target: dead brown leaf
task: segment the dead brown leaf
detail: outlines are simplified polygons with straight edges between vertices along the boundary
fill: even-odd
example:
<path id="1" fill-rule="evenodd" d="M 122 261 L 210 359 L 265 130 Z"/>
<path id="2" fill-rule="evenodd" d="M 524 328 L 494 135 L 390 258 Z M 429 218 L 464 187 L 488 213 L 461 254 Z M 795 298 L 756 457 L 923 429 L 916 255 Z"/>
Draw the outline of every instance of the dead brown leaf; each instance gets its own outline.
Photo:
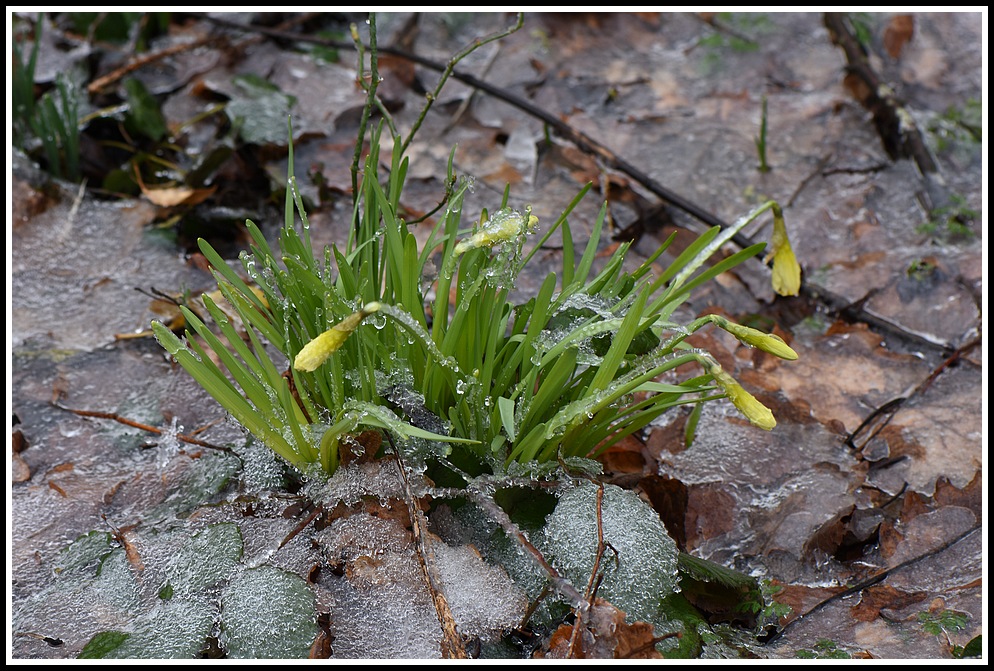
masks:
<path id="1" fill-rule="evenodd" d="M 330 659 L 332 652 L 332 643 L 333 639 L 323 626 L 319 631 L 309 651 L 308 659 Z M 323 618 L 327 618 L 327 614 L 318 614 L 319 621 Z"/>
<path id="2" fill-rule="evenodd" d="M 978 470 L 972 481 L 962 489 L 957 488 L 949 482 L 948 478 L 942 476 L 937 479 L 934 499 L 937 504 L 943 506 L 950 505 L 963 507 L 972 510 L 979 520 L 982 516 L 983 498 L 982 473 Z"/>
<path id="3" fill-rule="evenodd" d="M 511 165 L 505 162 L 498 166 L 497 169 L 490 172 L 485 175 L 486 180 L 497 183 L 518 184 L 524 179 L 521 172 Z"/>
<path id="4" fill-rule="evenodd" d="M 31 478 L 31 473 L 30 468 L 26 462 L 17 451 L 13 451 L 11 457 L 11 482 L 25 482 Z"/>
<path id="5" fill-rule="evenodd" d="M 906 524 L 920 515 L 929 512 L 931 507 L 925 497 L 914 491 L 907 491 L 904 497 L 900 518 Z"/>
<path id="6" fill-rule="evenodd" d="M 382 443 L 382 434 L 378 431 L 365 431 L 353 436 L 347 436 L 342 439 L 339 448 L 339 458 L 342 466 L 352 463 L 365 463 L 373 461 Z"/>
<path id="7" fill-rule="evenodd" d="M 683 483 L 676 479 L 665 476 L 650 475 L 641 479 L 638 484 L 639 488 L 659 515 L 669 533 L 681 550 L 685 550 L 687 543 L 686 525 L 689 494 L 689 488 Z"/>
<path id="8" fill-rule="evenodd" d="M 854 618 L 863 622 L 870 622 L 878 618 L 882 609 L 901 609 L 910 605 L 924 601 L 928 596 L 928 592 L 918 591 L 909 593 L 887 585 L 876 585 L 863 589 L 859 603 L 852 607 L 851 611 Z"/>
<path id="9" fill-rule="evenodd" d="M 881 524 L 881 555 L 888 560 L 889 565 L 894 566 L 911 559 L 921 556 L 939 548 L 958 535 L 966 532 L 977 524 L 977 517 L 968 509 L 951 505 L 942 507 L 919 514 L 908 522 L 900 521 L 900 534 L 893 528 L 887 530 L 887 545 L 884 544 L 884 531 L 888 524 Z"/>
<path id="10" fill-rule="evenodd" d="M 574 625 L 562 624 L 554 631 L 549 640 L 544 651 L 540 650 L 536 652 L 535 657 L 540 658 L 565 659 L 569 651 L 569 644 L 573 634 Z"/>
<path id="11" fill-rule="evenodd" d="M 539 169 L 544 170 L 553 167 L 557 170 L 566 169 L 574 181 L 580 184 L 591 182 L 595 187 L 599 187 L 603 173 L 597 163 L 589 154 L 569 145 L 553 143 L 542 149 Z"/>
<path id="12" fill-rule="evenodd" d="M 831 519 L 816 530 L 804 544 L 804 554 L 810 556 L 813 551 L 817 550 L 829 556 L 835 555 L 842 544 L 848 530 L 846 522 L 852 512 L 852 507 L 838 513 Z"/>
<path id="13" fill-rule="evenodd" d="M 645 470 L 647 465 L 644 453 L 645 448 L 642 442 L 632 436 L 627 436 L 604 452 L 599 458 L 606 472 L 616 474 L 642 474 Z"/>
<path id="14" fill-rule="evenodd" d="M 137 571 L 140 572 L 144 570 L 145 566 L 138 548 L 137 537 L 133 527 L 114 532 L 114 537 L 125 548 L 125 554 L 129 564 Z"/>
<path id="15" fill-rule="evenodd" d="M 782 589 L 776 593 L 775 602 L 791 607 L 790 614 L 781 621 L 782 625 L 808 612 L 822 602 L 840 592 L 844 591 L 845 587 L 812 587 L 798 584 L 794 585 L 784 584 L 774 579 L 771 584 Z"/>
<path id="16" fill-rule="evenodd" d="M 896 553 L 898 546 L 903 542 L 904 538 L 892 520 L 885 520 L 880 525 L 878 531 L 878 545 L 881 556 L 886 558 L 892 556 Z"/>
<path id="17" fill-rule="evenodd" d="M 836 431 L 841 428 L 850 432 L 862 423 L 866 416 L 866 407 L 878 407 L 905 392 L 930 374 L 930 365 L 913 356 L 895 353 L 884 346 L 882 337 L 870 331 L 866 326 L 837 323 L 831 326 L 822 338 L 797 351 L 804 366 L 780 365 L 759 375 L 742 371 L 743 380 L 763 384 L 766 389 L 774 389 L 792 403 L 804 401 L 817 421 Z"/>
<path id="18" fill-rule="evenodd" d="M 8 191 L 11 200 L 10 205 L 11 223 L 16 227 L 40 215 L 58 201 L 54 197 L 47 195 L 43 190 L 32 187 L 30 183 L 15 177 L 11 177 L 11 184 Z"/>
<path id="19" fill-rule="evenodd" d="M 59 473 L 70 472 L 74 470 L 74 464 L 71 462 L 63 462 L 52 467 L 45 475 L 50 475 Z"/>
<path id="20" fill-rule="evenodd" d="M 13 453 L 17 454 L 24 451 L 28 446 L 27 441 L 23 434 L 23 432 L 18 429 L 14 429 L 12 432 L 11 448 Z"/>
<path id="21" fill-rule="evenodd" d="M 180 205 L 194 205 L 204 201 L 216 191 L 216 187 L 204 189 L 195 189 L 188 187 L 149 188 L 141 185 L 143 195 L 152 203 L 160 207 L 174 207 Z"/>
<path id="22" fill-rule="evenodd" d="M 646 448 L 652 457 L 658 460 L 663 452 L 670 454 L 676 454 L 686 449 L 686 424 L 690 414 L 681 413 L 676 415 L 675 419 L 665 426 L 653 428 L 646 441 Z"/>
<path id="23" fill-rule="evenodd" d="M 728 492 L 722 483 L 709 483 L 701 485 L 694 485 L 689 489 L 686 521 L 687 549 L 693 549 L 705 540 L 731 531 L 735 527 L 736 501 L 733 495 Z"/>
<path id="24" fill-rule="evenodd" d="M 884 47 L 886 51 L 892 58 L 899 59 L 905 45 L 912 39 L 914 32 L 914 19 L 913 15 L 903 14 L 899 14 L 892 17 L 884 33 L 883 38 Z"/>
<path id="25" fill-rule="evenodd" d="M 537 652 L 535 656 L 541 658 L 566 659 L 659 659 L 663 657 L 656 649 L 656 643 L 663 639 L 655 637 L 653 624 L 643 622 L 627 623 L 625 613 L 599 597 L 582 619 L 584 624 L 562 625 L 552 634 L 544 651 Z M 574 630 L 575 626 L 583 626 L 582 633 L 571 651 L 570 644 L 575 637 Z"/>

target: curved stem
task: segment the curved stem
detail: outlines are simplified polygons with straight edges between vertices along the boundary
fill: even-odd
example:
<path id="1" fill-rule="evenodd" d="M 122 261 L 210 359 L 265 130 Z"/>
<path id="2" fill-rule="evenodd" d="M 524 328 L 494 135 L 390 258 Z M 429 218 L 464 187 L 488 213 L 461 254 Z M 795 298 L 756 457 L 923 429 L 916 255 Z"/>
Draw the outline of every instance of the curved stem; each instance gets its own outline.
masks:
<path id="1" fill-rule="evenodd" d="M 406 152 L 416 133 L 426 117 L 429 110 L 439 95 L 449 77 L 454 75 L 454 69 L 461 60 L 480 47 L 491 42 L 501 39 L 517 31 L 523 26 L 524 18 L 523 12 L 518 12 L 515 25 L 482 38 L 477 38 L 468 46 L 456 54 L 448 61 L 434 90 L 426 94 L 427 101 L 402 146 L 402 152 Z"/>

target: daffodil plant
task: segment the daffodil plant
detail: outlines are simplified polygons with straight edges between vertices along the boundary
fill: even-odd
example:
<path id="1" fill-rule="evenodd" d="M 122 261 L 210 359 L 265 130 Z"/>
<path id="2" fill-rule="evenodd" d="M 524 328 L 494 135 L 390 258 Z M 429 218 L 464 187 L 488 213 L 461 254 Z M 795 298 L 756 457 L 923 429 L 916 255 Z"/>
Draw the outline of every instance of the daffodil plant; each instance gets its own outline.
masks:
<path id="1" fill-rule="evenodd" d="M 485 210 L 469 229 L 463 223 L 469 180 L 456 186 L 425 245 L 419 246 L 398 213 L 408 164 L 397 143 L 385 185 L 377 181 L 379 129 L 363 171 L 358 225 L 344 249 L 332 246 L 316 252 L 311 248 L 309 223 L 296 187 L 291 154 L 285 222 L 276 251 L 251 221 L 246 223 L 254 245 L 241 256 L 241 273 L 232 268 L 203 240 L 199 245 L 212 264 L 225 309 L 215 293 L 202 296 L 210 321 L 184 309 L 189 331 L 183 340 L 159 323 L 153 327 L 161 343 L 243 426 L 298 469 L 335 472 L 348 435 L 373 427 L 425 446 L 424 452 L 469 473 L 505 473 L 510 465 L 595 456 L 673 407 L 727 397 L 757 428 L 773 429 L 774 415 L 722 369 L 711 354 L 686 344 L 689 334 L 711 323 L 747 344 L 788 360 L 797 356 L 782 339 L 712 314 L 682 325 L 671 318 L 693 289 L 765 250 L 765 243 L 754 244 L 708 266 L 708 261 L 735 233 L 770 209 L 774 215 L 772 283 L 779 294 L 797 293 L 800 271 L 790 247 L 779 206 L 769 201 L 726 229 L 709 229 L 654 277 L 651 271 L 673 242 L 672 236 L 633 272 L 622 270 L 629 244 L 621 244 L 598 273 L 593 270 L 606 212 L 603 207 L 582 253 L 577 259 L 568 216 L 589 190 L 589 184 L 543 232 L 536 216 L 509 208 L 507 192 L 492 215 Z M 508 297 L 516 279 L 557 229 L 565 244 L 558 269 L 547 274 L 537 294 L 517 304 Z M 689 363 L 699 371 L 676 384 L 657 381 Z"/>
<path id="2" fill-rule="evenodd" d="M 773 429 L 774 415 L 723 370 L 709 352 L 689 346 L 686 337 L 709 323 L 726 330 L 743 342 L 788 360 L 797 356 L 783 340 L 712 314 L 683 325 L 672 316 L 695 288 L 766 250 L 766 243 L 756 243 L 712 263 L 712 258 L 745 226 L 770 210 L 774 221 L 770 259 L 774 291 L 788 296 L 799 292 L 800 275 L 779 206 L 770 200 L 724 230 L 713 227 L 671 260 L 661 273 L 653 274 L 675 238 L 670 237 L 632 273 L 623 269 L 630 244 L 620 244 L 600 270 L 594 270 L 606 214 L 603 206 L 578 257 L 569 216 L 591 187 L 587 185 L 545 228 L 530 211 L 511 208 L 507 190 L 492 212 L 486 209 L 466 224 L 471 179 L 457 179 L 449 159 L 445 205 L 425 243 L 420 245 L 401 216 L 409 141 L 389 125 L 393 143 L 386 180 L 380 181 L 382 125 L 369 131 L 370 151 L 360 171 L 356 153 L 354 211 L 345 247 L 312 248 L 308 218 L 297 188 L 290 146 L 284 224 L 275 248 L 252 221 L 245 222 L 253 244 L 240 257 L 240 270 L 230 265 L 203 239 L 199 246 L 211 264 L 219 291 L 202 295 L 205 311 L 182 308 L 188 331 L 183 339 L 159 322 L 152 327 L 163 347 L 246 429 L 300 471 L 334 473 L 354 434 L 375 428 L 416 446 L 411 452 L 462 475 L 499 474 L 565 459 L 592 458 L 676 406 L 728 398 L 757 428 Z M 512 287 L 555 232 L 563 238 L 559 266 L 546 274 L 537 293 L 523 301 L 512 300 Z M 375 85 L 369 84 L 367 110 L 375 105 Z M 357 147 L 368 138 L 361 129 Z"/>

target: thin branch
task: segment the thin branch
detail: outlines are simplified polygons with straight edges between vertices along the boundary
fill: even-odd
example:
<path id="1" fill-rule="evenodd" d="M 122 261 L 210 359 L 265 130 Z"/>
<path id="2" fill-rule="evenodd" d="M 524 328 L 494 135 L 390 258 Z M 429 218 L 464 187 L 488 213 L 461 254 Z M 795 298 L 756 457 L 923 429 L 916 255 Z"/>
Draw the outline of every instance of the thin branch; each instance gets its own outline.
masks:
<path id="1" fill-rule="evenodd" d="M 314 508 L 297 526 L 293 528 L 281 542 L 277 549 L 281 549 L 308 526 L 310 525 L 312 521 L 318 517 L 324 510 L 323 504 L 319 503 Z"/>
<path id="2" fill-rule="evenodd" d="M 771 637 L 766 643 L 768 647 L 784 636 L 786 632 L 807 617 L 835 602 L 861 592 L 866 589 L 883 581 L 895 573 L 924 560 L 930 558 L 943 552 L 982 528 L 982 524 L 977 524 L 934 549 L 889 568 L 883 570 L 858 584 L 830 596 L 817 604 L 807 611 L 788 623 Z"/>
<path id="3" fill-rule="evenodd" d="M 594 564 L 592 568 L 585 594 L 585 599 L 588 605 L 587 614 L 593 606 L 596 590 L 595 586 L 599 584 L 598 576 L 600 569 L 601 560 L 606 549 L 604 538 L 602 520 L 602 507 L 604 492 L 604 486 L 602 482 L 597 482 L 598 488 L 596 494 L 596 513 L 597 545 Z M 585 625 L 585 613 L 577 613 L 568 647 L 567 658 L 578 658 L 577 652 L 582 654 L 582 650 L 578 649 L 582 642 L 580 634 Z"/>
<path id="4" fill-rule="evenodd" d="M 190 42 L 174 45 L 156 52 L 145 54 L 105 75 L 91 82 L 87 87 L 87 92 L 91 95 L 97 94 L 133 72 L 143 67 L 174 55 L 208 45 L 217 46 L 218 38 L 214 36 L 209 36 Z"/>
<path id="5" fill-rule="evenodd" d="M 503 30 L 495 32 L 485 37 L 476 39 L 469 45 L 449 59 L 442 72 L 434 91 L 426 94 L 426 103 L 403 144 L 401 151 L 406 152 L 416 133 L 426 117 L 429 110 L 440 94 L 442 89 L 450 76 L 455 76 L 454 68 L 463 59 L 481 46 L 508 36 L 520 29 L 524 22 L 524 12 L 518 12 L 516 24 Z"/>
<path id="6" fill-rule="evenodd" d="M 164 433 L 162 429 L 125 418 L 115 413 L 74 409 L 53 401 L 53 405 L 58 408 L 80 416 L 113 420 L 121 424 L 159 435 Z M 176 439 L 186 443 L 209 449 L 227 452 L 232 452 L 231 448 L 216 445 L 197 439 L 185 434 L 176 434 Z"/>
<path id="7" fill-rule="evenodd" d="M 938 173 L 938 167 L 928 150 L 921 134 L 902 101 L 898 99 L 893 89 L 878 76 L 870 64 L 868 54 L 851 29 L 846 13 L 829 13 L 824 14 L 824 23 L 834 44 L 843 49 L 847 60 L 847 70 L 866 86 L 858 97 L 860 101 L 873 115 L 874 121 L 884 146 L 891 158 L 903 156 L 914 160 L 923 174 Z"/>
<path id="8" fill-rule="evenodd" d="M 358 202 L 360 197 L 358 181 L 359 167 L 365 142 L 366 129 L 372 108 L 377 104 L 376 92 L 379 83 L 377 38 L 375 13 L 370 11 L 369 21 L 370 82 L 367 86 L 364 82 L 365 62 L 364 46 L 358 35 L 358 30 L 354 23 L 351 27 L 351 32 L 358 54 L 357 79 L 367 92 L 367 101 L 363 108 L 360 120 L 357 141 L 355 147 L 351 172 L 354 220 L 353 226 L 357 233 L 361 220 Z"/>
<path id="9" fill-rule="evenodd" d="M 692 12 L 693 17 L 714 29 L 717 32 L 726 34 L 735 39 L 747 44 L 754 49 L 760 46 L 757 41 L 732 27 L 721 22 L 719 22 L 713 12 Z M 699 40 L 691 49 L 697 46 L 700 42 Z"/>
<path id="10" fill-rule="evenodd" d="M 846 56 L 849 81 L 858 82 L 859 86 L 851 88 L 856 98 L 870 112 L 884 148 L 891 159 L 906 157 L 914 161 L 922 176 L 925 188 L 920 196 L 925 210 L 930 211 L 950 205 L 951 197 L 927 144 L 913 117 L 903 101 L 899 99 L 893 87 L 878 76 L 871 65 L 867 51 L 857 38 L 846 13 L 824 13 L 823 21 L 834 44 L 842 48 Z"/>
<path id="11" fill-rule="evenodd" d="M 893 417 L 905 403 L 916 396 L 924 394 L 927 390 L 942 373 L 974 349 L 982 344 L 982 339 L 977 337 L 957 349 L 932 370 L 929 375 L 905 395 L 892 399 L 879 406 L 867 416 L 855 430 L 850 433 L 845 442 L 850 448 L 860 449 L 891 421 Z M 857 446 L 855 440 L 865 432 L 870 432 L 866 439 L 861 441 L 861 445 Z"/>
<path id="12" fill-rule="evenodd" d="M 406 502 L 412 526 L 412 535 L 419 560 L 436 612 L 443 634 L 442 645 L 442 654 L 449 659 L 467 659 L 468 655 L 458 632 L 456 622 L 444 594 L 443 582 L 438 574 L 437 567 L 433 550 L 427 538 L 427 521 L 413 493 L 401 452 L 397 448 L 391 433 L 386 433 L 399 469 L 404 488 Z"/>
<path id="13" fill-rule="evenodd" d="M 477 96 L 478 89 L 473 88 L 468 96 L 464 99 L 442 131 L 443 135 L 449 132 L 452 128 L 456 126 Z M 480 72 L 480 77 L 486 77 L 489 73 L 501 52 L 501 44 L 497 43 L 496 47 L 488 58 L 484 66 Z"/>

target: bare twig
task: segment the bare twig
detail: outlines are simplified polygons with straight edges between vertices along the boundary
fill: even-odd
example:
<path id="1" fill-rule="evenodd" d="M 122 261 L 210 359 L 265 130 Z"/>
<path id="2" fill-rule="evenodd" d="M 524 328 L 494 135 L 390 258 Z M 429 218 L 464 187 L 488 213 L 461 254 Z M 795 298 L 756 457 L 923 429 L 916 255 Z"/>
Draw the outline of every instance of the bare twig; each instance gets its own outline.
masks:
<path id="1" fill-rule="evenodd" d="M 312 511 L 295 527 L 287 535 L 280 543 L 277 549 L 281 549 L 308 526 L 324 511 L 323 504 L 318 503 Z"/>
<path id="2" fill-rule="evenodd" d="M 842 48 L 847 58 L 847 70 L 866 86 L 859 97 L 860 101 L 872 114 L 883 144 L 891 158 L 904 157 L 913 158 L 923 174 L 938 172 L 938 168 L 927 148 L 921 134 L 902 101 L 898 99 L 893 89 L 878 76 L 871 66 L 866 51 L 850 27 L 845 13 L 825 13 L 824 23 L 834 44 Z"/>
<path id="3" fill-rule="evenodd" d="M 442 74 L 433 92 L 426 94 L 426 103 L 404 142 L 401 151 L 406 151 L 424 120 L 428 112 L 450 76 L 456 77 L 454 69 L 459 62 L 474 51 L 484 45 L 501 39 L 517 31 L 524 25 L 524 14 L 518 11 L 516 23 L 512 26 L 484 37 L 475 39 L 472 43 L 454 55 L 441 70 Z M 408 56 L 401 54 L 394 54 L 406 58 Z"/>
<path id="4" fill-rule="evenodd" d="M 360 41 L 356 25 L 351 25 L 352 35 L 358 54 L 358 69 L 357 78 L 359 83 L 367 92 L 367 101 L 362 110 L 351 170 L 351 174 L 354 210 L 353 229 L 358 232 L 361 220 L 358 202 L 360 197 L 358 181 L 359 167 L 365 142 L 366 129 L 372 107 L 375 105 L 377 88 L 379 84 L 377 35 L 375 14 L 370 12 L 369 25 L 370 79 L 368 86 L 364 83 L 365 61 L 364 51 L 365 45 Z"/>
<path id="5" fill-rule="evenodd" d="M 757 49 L 760 45 L 752 38 L 724 23 L 719 21 L 713 12 L 693 12 L 692 15 L 700 21 L 711 27 L 717 32 L 726 34 L 735 39 L 745 43 Z M 693 48 L 697 46 L 701 42 L 697 42 L 684 53 L 688 53 Z"/>
<path id="6" fill-rule="evenodd" d="M 145 54 L 105 75 L 91 82 L 87 87 L 87 92 L 92 95 L 99 93 L 116 82 L 135 71 L 145 66 L 174 55 L 208 45 L 216 45 L 218 40 L 217 36 L 209 36 L 193 41 L 174 45 L 156 52 Z"/>
<path id="7" fill-rule="evenodd" d="M 587 614 L 594 605 L 596 587 L 599 583 L 598 575 L 600 570 L 600 563 L 606 548 L 603 531 L 602 520 L 602 507 L 604 492 L 604 486 L 602 482 L 597 482 L 598 488 L 596 494 L 596 511 L 597 545 L 594 564 L 592 568 L 585 594 L 585 599 L 588 605 Z M 585 613 L 578 612 L 576 618 L 568 647 L 567 658 L 576 658 L 578 652 L 583 653 L 578 649 L 582 642 L 580 634 L 585 625 Z"/>
<path id="8" fill-rule="evenodd" d="M 903 101 L 899 99 L 893 87 L 879 77 L 872 67 L 866 50 L 856 37 L 846 14 L 829 12 L 824 14 L 824 23 L 834 44 L 842 48 L 845 53 L 850 80 L 859 84 L 852 89 L 861 104 L 872 113 L 875 126 L 887 153 L 893 159 L 904 157 L 912 159 L 918 167 L 924 181 L 923 204 L 928 211 L 949 205 L 951 199 L 937 165 L 914 119 Z"/>
<path id="9" fill-rule="evenodd" d="M 468 96 L 464 99 L 442 131 L 442 134 L 448 133 L 452 128 L 456 126 L 477 96 L 478 89 L 473 88 Z M 480 77 L 486 77 L 495 62 L 501 51 L 501 44 L 499 41 L 482 69 L 480 73 Z"/>
<path id="10" fill-rule="evenodd" d="M 413 493 L 401 452 L 397 448 L 390 433 L 386 433 L 387 437 L 391 445 L 404 487 L 405 499 L 411 521 L 413 538 L 424 576 L 435 607 L 437 616 L 442 629 L 443 637 L 441 646 L 443 656 L 449 659 L 467 659 L 468 655 L 458 632 L 456 623 L 444 594 L 443 583 L 438 573 L 433 550 L 427 536 L 427 521 Z"/>
<path id="11" fill-rule="evenodd" d="M 159 435 L 163 433 L 162 429 L 125 418 L 115 413 L 74 409 L 53 401 L 53 405 L 58 408 L 80 416 L 113 420 L 121 424 Z M 232 452 L 231 448 L 216 445 L 197 439 L 185 434 L 177 434 L 175 437 L 182 442 L 210 449 L 227 452 Z"/>
<path id="12" fill-rule="evenodd" d="M 939 554 L 966 538 L 975 532 L 982 529 L 982 524 L 977 524 L 937 547 L 916 557 L 909 559 L 894 566 L 883 570 L 858 584 L 831 595 L 788 623 L 767 641 L 765 645 L 771 645 L 784 636 L 786 632 L 807 617 L 835 602 L 861 592 L 866 589 L 883 581 L 896 572 Z"/>
<path id="13" fill-rule="evenodd" d="M 982 344 L 982 340 L 979 336 L 954 351 L 932 370 L 928 376 L 906 394 L 895 398 L 877 407 L 847 438 L 845 442 L 853 449 L 859 449 L 864 445 L 889 423 L 898 410 L 909 400 L 924 393 L 939 376 L 947 369 Z M 855 442 L 857 437 L 866 432 L 870 432 L 866 439 L 861 441 L 861 445 L 857 446 Z"/>

